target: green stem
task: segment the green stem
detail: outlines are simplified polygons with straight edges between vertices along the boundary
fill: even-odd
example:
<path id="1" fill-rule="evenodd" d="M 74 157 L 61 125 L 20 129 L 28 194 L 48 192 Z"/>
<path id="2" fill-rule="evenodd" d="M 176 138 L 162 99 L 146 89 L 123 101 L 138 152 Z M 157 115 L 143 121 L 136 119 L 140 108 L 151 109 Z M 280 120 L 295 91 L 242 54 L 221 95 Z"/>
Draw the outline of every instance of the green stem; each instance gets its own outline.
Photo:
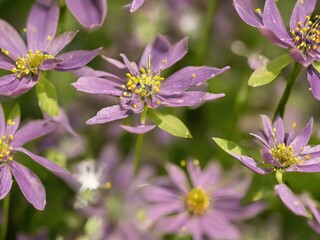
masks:
<path id="1" fill-rule="evenodd" d="M 216 0 L 209 0 L 209 4 L 206 15 L 202 34 L 198 45 L 199 47 L 197 53 L 198 51 L 198 54 L 196 60 L 196 65 L 203 65 L 205 61 L 206 56 L 209 43 L 210 39 L 211 29 L 212 23 L 212 19 L 215 9 L 216 4 Z"/>
<path id="2" fill-rule="evenodd" d="M 283 172 L 278 170 L 277 170 L 275 174 L 277 182 L 280 184 L 283 184 Z"/>
<path id="3" fill-rule="evenodd" d="M 10 198 L 10 194 L 9 192 L 3 201 L 3 210 L 2 214 L 3 216 L 1 230 L 0 240 L 4 240 L 6 239 L 8 224 L 9 214 Z"/>
<path id="4" fill-rule="evenodd" d="M 291 92 L 293 86 L 301 70 L 302 66 L 302 65 L 296 62 L 294 65 L 294 66 L 288 81 L 284 92 L 282 96 L 275 112 L 273 120 L 275 120 L 275 119 L 278 115 L 283 118 L 284 113 L 286 105 L 287 102 Z"/>
<path id="5" fill-rule="evenodd" d="M 144 136 L 144 134 L 138 134 L 137 139 L 135 150 L 134 161 L 134 176 L 138 176 L 137 175 L 139 171 L 140 161 L 142 149 L 143 140 Z M 141 125 L 145 124 L 145 122 L 147 114 L 147 107 L 145 107 L 141 114 Z"/>

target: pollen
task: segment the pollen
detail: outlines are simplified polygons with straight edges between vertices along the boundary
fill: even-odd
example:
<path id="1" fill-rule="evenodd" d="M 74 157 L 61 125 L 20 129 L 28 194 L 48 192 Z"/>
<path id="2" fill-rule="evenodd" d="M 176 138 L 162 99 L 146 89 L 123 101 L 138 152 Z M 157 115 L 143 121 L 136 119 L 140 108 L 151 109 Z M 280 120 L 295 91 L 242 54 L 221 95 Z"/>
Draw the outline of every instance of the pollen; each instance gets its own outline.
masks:
<path id="1" fill-rule="evenodd" d="M 320 20 L 318 15 L 313 18 L 312 20 L 310 16 L 305 16 L 305 21 L 301 22 L 301 21 L 297 22 L 297 27 L 293 30 L 291 32 L 294 43 L 297 49 L 299 49 L 305 57 L 308 53 L 308 51 L 316 51 L 318 48 L 319 43 L 320 45 L 320 25 L 319 27 Z"/>
<path id="2" fill-rule="evenodd" d="M 15 64 L 17 66 L 11 70 L 14 73 L 16 73 L 18 78 L 20 78 L 25 75 L 31 74 L 33 76 L 37 75 L 39 70 L 39 68 L 43 62 L 47 59 L 52 59 L 54 55 L 50 54 L 44 53 L 38 50 L 34 52 L 33 50 L 29 50 L 27 54 L 23 57 L 18 57 L 18 58 Z"/>
<path id="3" fill-rule="evenodd" d="M 193 74 L 191 75 L 193 79 L 194 78 L 196 77 L 196 74 Z"/>
<path id="4" fill-rule="evenodd" d="M 291 146 L 286 146 L 285 143 L 281 143 L 283 144 L 278 145 L 270 151 L 273 157 L 284 167 L 288 167 L 294 164 L 298 163 L 302 163 L 301 159 L 300 158 L 295 156 L 294 153 L 293 147 L 290 145 Z"/>
<path id="5" fill-rule="evenodd" d="M 47 37 L 48 42 L 49 41 L 53 40 L 52 39 L 52 38 L 49 34 Z"/>
<path id="6" fill-rule="evenodd" d="M 187 209 L 190 214 L 198 215 L 202 215 L 207 212 L 210 206 L 210 197 L 208 193 L 200 187 L 196 187 L 198 188 L 194 188 L 189 191 L 186 197 L 186 205 Z"/>
<path id="7" fill-rule="evenodd" d="M 260 8 L 256 8 L 255 11 L 257 13 L 261 13 L 261 9 Z"/>
<path id="8" fill-rule="evenodd" d="M 8 125 L 12 125 L 12 126 L 16 124 L 13 120 L 12 122 L 12 119 L 8 119 L 7 122 Z"/>
<path id="9" fill-rule="evenodd" d="M 12 153 L 13 147 L 10 146 L 10 143 L 13 139 L 13 135 L 9 134 L 11 135 L 5 136 L 7 135 L 3 135 L 0 140 L 0 164 L 4 162 L 6 162 L 13 159 L 12 157 Z"/>
<path id="10" fill-rule="evenodd" d="M 185 160 L 181 160 L 180 162 L 180 166 L 183 167 L 187 166 L 186 165 L 186 161 Z"/>
<path id="11" fill-rule="evenodd" d="M 112 186 L 113 185 L 109 182 L 106 182 L 105 187 L 106 189 L 110 189 Z"/>

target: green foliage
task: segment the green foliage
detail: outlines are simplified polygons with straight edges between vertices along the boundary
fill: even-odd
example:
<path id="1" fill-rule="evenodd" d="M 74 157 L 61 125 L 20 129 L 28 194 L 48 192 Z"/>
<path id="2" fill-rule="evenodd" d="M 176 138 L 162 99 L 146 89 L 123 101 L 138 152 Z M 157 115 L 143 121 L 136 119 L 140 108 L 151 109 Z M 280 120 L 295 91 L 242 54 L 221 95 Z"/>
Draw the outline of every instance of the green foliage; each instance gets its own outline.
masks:
<path id="1" fill-rule="evenodd" d="M 39 102 L 40 108 L 41 108 L 43 112 L 47 113 L 52 116 L 58 116 L 59 114 L 59 108 L 57 94 L 54 84 L 43 76 L 43 74 L 40 74 L 38 82 L 36 87 L 36 91 Z"/>
<path id="2" fill-rule="evenodd" d="M 174 116 L 169 114 L 164 114 L 154 110 L 148 112 L 148 115 L 151 121 L 163 130 L 175 136 L 185 138 L 192 138 L 192 136 L 190 132 L 183 122 L 181 120 Z"/>
<path id="3" fill-rule="evenodd" d="M 256 87 L 268 84 L 272 82 L 278 75 L 281 71 L 283 69 L 293 61 L 289 54 L 284 54 L 269 62 L 267 65 L 255 70 L 250 77 L 248 83 L 248 85 L 252 87 Z"/>
<path id="4" fill-rule="evenodd" d="M 223 150 L 229 154 L 242 155 L 247 155 L 243 149 L 235 143 L 231 141 L 220 138 L 217 138 L 213 137 L 212 139 L 216 142 L 218 146 L 222 148 Z"/>

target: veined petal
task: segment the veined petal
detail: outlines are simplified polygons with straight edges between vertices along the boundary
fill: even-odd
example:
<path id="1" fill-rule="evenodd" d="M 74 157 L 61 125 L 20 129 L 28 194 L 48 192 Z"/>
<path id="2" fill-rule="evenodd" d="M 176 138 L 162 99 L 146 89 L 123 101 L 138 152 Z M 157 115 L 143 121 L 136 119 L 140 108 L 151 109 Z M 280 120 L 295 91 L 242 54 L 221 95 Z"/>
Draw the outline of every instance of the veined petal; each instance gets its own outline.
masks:
<path id="1" fill-rule="evenodd" d="M 263 132 L 266 136 L 269 144 L 269 146 L 273 147 L 274 143 L 273 132 L 272 125 L 270 119 L 265 115 L 261 115 L 263 126 Z"/>
<path id="2" fill-rule="evenodd" d="M 262 150 L 260 151 L 261 155 L 266 163 L 271 164 L 276 167 L 282 167 L 282 165 L 277 161 L 275 159 L 268 148 L 264 146 Z"/>
<path id="3" fill-rule="evenodd" d="M 144 134 L 151 131 L 152 130 L 157 126 L 155 125 L 144 125 L 134 126 L 120 125 L 120 127 L 126 131 L 127 131 L 134 134 Z"/>
<path id="4" fill-rule="evenodd" d="M 128 110 L 126 109 L 121 108 L 119 105 L 115 105 L 105 108 L 101 109 L 97 114 L 96 116 L 88 120 L 86 123 L 91 125 L 94 124 L 100 124 L 116 120 L 125 118 L 129 116 L 128 114 Z"/>
<path id="5" fill-rule="evenodd" d="M 15 151 L 18 151 L 24 153 L 36 162 L 50 171 L 59 177 L 60 177 L 68 182 L 73 181 L 75 181 L 73 177 L 64 169 L 58 165 L 44 157 L 37 155 L 25 149 L 26 148 L 18 147 L 20 148 L 15 148 Z"/>
<path id="6" fill-rule="evenodd" d="M 177 200 L 179 199 L 176 194 L 173 193 L 173 192 L 166 188 L 158 186 L 148 185 L 146 185 L 141 188 L 143 198 L 149 202 L 154 203 L 160 203 L 170 202 L 173 200 Z"/>
<path id="7" fill-rule="evenodd" d="M 122 58 L 127 68 L 130 72 L 132 75 L 137 76 L 139 75 L 139 71 L 138 67 L 135 62 L 131 62 L 126 56 L 125 54 L 120 54 L 120 55 Z"/>
<path id="8" fill-rule="evenodd" d="M 281 117 L 279 116 L 278 115 L 273 124 L 273 128 L 276 130 L 275 134 L 277 142 L 278 144 L 279 142 L 279 144 L 284 142 L 284 135 L 285 133 L 283 121 Z"/>
<path id="9" fill-rule="evenodd" d="M 53 40 L 50 44 L 47 50 L 48 53 L 55 55 L 59 53 L 64 47 L 72 41 L 78 32 L 79 31 L 75 31 L 71 32 L 66 32 L 60 35 L 53 39 Z"/>
<path id="10" fill-rule="evenodd" d="M 291 143 L 292 146 L 295 154 L 297 156 L 303 149 L 307 144 L 310 138 L 312 132 L 313 122 L 313 118 L 311 118 L 306 126 L 300 134 L 295 137 Z"/>
<path id="11" fill-rule="evenodd" d="M 226 95 L 222 94 L 212 94 L 204 92 L 198 91 L 188 91 L 190 92 L 185 92 L 180 94 L 170 95 L 160 95 L 160 92 L 157 97 L 161 100 L 161 105 L 163 105 L 171 107 L 192 106 L 203 102 L 206 101 L 217 99 L 222 97 Z"/>
<path id="12" fill-rule="evenodd" d="M 182 170 L 182 169 L 173 164 L 166 164 L 165 168 L 169 176 L 169 177 L 176 187 L 178 187 L 182 192 L 186 193 L 188 190 L 188 181 L 186 177 L 186 175 Z"/>
<path id="13" fill-rule="evenodd" d="M 284 184 L 279 184 L 275 186 L 275 190 L 284 204 L 295 214 L 301 216 L 308 217 L 308 213 L 300 199 Z"/>
<path id="14" fill-rule="evenodd" d="M 4 135 L 5 131 L 6 121 L 5 123 L 5 118 L 2 105 L 0 103 L 0 137 L 2 137 Z"/>
<path id="15" fill-rule="evenodd" d="M 234 157 L 240 161 L 247 167 L 253 171 L 260 174 L 266 174 L 272 171 L 272 169 L 265 169 L 258 167 L 258 163 L 252 158 L 247 156 L 243 156 L 234 154 L 230 154 Z"/>
<path id="16" fill-rule="evenodd" d="M 27 38 L 28 48 L 34 51 L 41 50 L 46 50 L 55 36 L 59 17 L 59 6 L 57 0 L 37 0 L 30 11 L 27 23 Z"/>
<path id="17" fill-rule="evenodd" d="M 98 0 L 82 1 L 80 2 L 72 0 L 66 0 L 66 4 L 71 12 L 78 21 L 85 27 L 89 29 L 94 29 L 92 28 L 100 27 L 103 23 L 105 19 L 107 10 L 107 5 L 106 0 Z"/>
<path id="18" fill-rule="evenodd" d="M 142 6 L 145 1 L 146 0 L 132 0 L 132 2 L 126 6 L 130 8 L 129 12 L 130 11 L 132 13 L 134 12 Z"/>
<path id="19" fill-rule="evenodd" d="M 195 67 L 189 66 L 191 67 L 186 67 L 176 72 L 167 78 L 165 80 L 161 85 L 160 90 L 163 93 L 172 93 L 185 91 L 188 87 L 193 86 L 198 86 L 202 84 L 206 81 L 222 73 L 230 68 L 231 67 L 225 67 L 222 69 L 204 66 L 200 67 Z"/>
<path id="20" fill-rule="evenodd" d="M 320 100 L 320 74 L 314 67 L 310 66 L 307 69 L 307 78 L 311 87 L 311 91 L 314 97 L 318 100 Z"/>
<path id="21" fill-rule="evenodd" d="M 265 26 L 259 26 L 258 28 L 260 32 L 272 42 L 279 46 L 283 48 L 290 48 L 294 47 L 294 44 L 292 38 L 288 36 L 284 37 L 279 36 L 275 33 L 273 29 Z M 275 0 L 271 0 L 273 1 Z"/>
<path id="22" fill-rule="evenodd" d="M 17 181 L 18 185 L 24 196 L 36 209 L 40 210 L 44 210 L 46 203 L 46 196 L 45 189 L 42 184 L 38 177 L 30 170 L 22 165 L 14 161 L 10 161 L 10 166 L 12 173 Z"/>
<path id="23" fill-rule="evenodd" d="M 12 184 L 12 176 L 10 172 L 9 167 L 7 165 L 3 165 L 5 166 L 0 167 L 0 200 L 6 197 L 6 196 L 9 192 L 11 188 Z"/>
<path id="24" fill-rule="evenodd" d="M 102 58 L 111 64 L 120 69 L 125 69 L 126 67 L 126 65 L 119 61 L 115 59 L 107 57 L 108 56 L 100 55 Z"/>
<path id="25" fill-rule="evenodd" d="M 305 1 L 297 0 L 297 1 L 294 7 L 290 20 L 290 30 L 294 30 L 297 26 L 298 22 L 302 22 L 302 23 L 306 20 L 306 16 L 311 16 L 312 13 L 315 7 L 317 1 L 315 0 L 311 0 Z"/>
<path id="26" fill-rule="evenodd" d="M 290 36 L 289 36 L 284 24 L 277 6 L 276 5 L 275 0 L 266 0 L 263 13 L 262 15 L 263 21 L 263 25 L 273 31 L 279 38 L 280 39 L 290 39 Z"/>
<path id="27" fill-rule="evenodd" d="M 57 56 L 57 58 L 62 59 L 62 62 L 58 64 L 55 68 L 55 70 L 60 71 L 65 71 L 76 70 L 82 67 L 88 63 L 95 57 L 99 54 L 102 48 L 100 48 L 90 51 L 78 50 L 65 53 Z"/>
<path id="28" fill-rule="evenodd" d="M 28 123 L 22 127 L 15 133 L 14 138 L 11 143 L 12 148 L 13 147 L 18 147 L 22 146 L 26 143 L 40 137 L 45 135 L 53 131 L 56 127 L 55 123 L 42 120 L 37 120 Z"/>
<path id="29" fill-rule="evenodd" d="M 161 231 L 169 233 L 170 232 L 174 232 L 174 233 L 182 229 L 180 228 L 185 225 L 188 221 L 190 217 L 189 217 L 188 213 L 184 211 L 185 212 L 183 212 L 165 217 L 160 218 L 156 223 L 156 228 L 160 230 Z"/>
<path id="30" fill-rule="evenodd" d="M 18 33 L 10 24 L 5 21 L 1 19 L 0 20 L 0 37 L 1 35 L 0 42 L 0 48 L 6 51 L 8 51 L 8 56 L 15 61 L 16 61 L 19 56 L 23 56 L 27 53 L 27 49 L 22 39 Z"/>
<path id="31" fill-rule="evenodd" d="M 151 50 L 151 72 L 157 72 L 161 69 L 163 70 L 168 68 L 180 60 L 184 57 L 188 50 L 188 38 L 184 38 L 172 46 L 165 37 L 161 35 L 159 35 L 154 41 Z"/>
<path id="32" fill-rule="evenodd" d="M 156 221 L 160 219 L 158 218 L 163 218 L 164 216 L 179 212 L 183 211 L 183 204 L 180 200 L 176 199 L 173 199 L 173 200 L 165 202 L 155 203 L 148 209 L 147 214 L 151 221 Z"/>
<path id="33" fill-rule="evenodd" d="M 260 14 L 255 12 L 255 8 L 251 0 L 234 0 L 233 3 L 234 6 L 237 12 L 244 22 L 245 22 L 251 26 L 256 27 L 262 25 L 262 18 Z"/>
<path id="34" fill-rule="evenodd" d="M 15 65 L 14 63 L 9 57 L 5 56 L 0 53 L 0 69 L 10 70 L 11 71 L 14 67 L 15 69 Z"/>
<path id="35" fill-rule="evenodd" d="M 36 85 L 37 81 L 36 79 L 34 80 L 29 77 L 29 75 L 24 76 L 22 79 L 18 79 L 15 75 L 16 74 L 12 74 L 16 78 L 11 83 L 5 86 L 1 87 L 0 88 L 0 95 L 11 96 L 17 96 L 27 92 L 28 91 L 34 86 Z M 34 77 L 37 78 L 38 76 Z"/>
<path id="36" fill-rule="evenodd" d="M 80 77 L 77 81 L 77 82 L 70 84 L 72 85 L 79 91 L 80 91 L 93 94 L 103 94 L 115 96 L 121 96 L 123 91 L 121 88 L 121 84 L 101 78 L 95 77 Z"/>

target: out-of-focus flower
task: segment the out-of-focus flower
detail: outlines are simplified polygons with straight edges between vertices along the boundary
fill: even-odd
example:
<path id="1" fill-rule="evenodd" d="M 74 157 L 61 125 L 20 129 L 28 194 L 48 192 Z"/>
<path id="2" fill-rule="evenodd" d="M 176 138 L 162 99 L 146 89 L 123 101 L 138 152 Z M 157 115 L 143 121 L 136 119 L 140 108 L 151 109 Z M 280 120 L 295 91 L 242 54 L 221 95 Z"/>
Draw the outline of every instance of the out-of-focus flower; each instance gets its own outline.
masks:
<path id="1" fill-rule="evenodd" d="M 129 4 L 125 6 L 128 7 L 130 12 L 131 12 L 131 13 L 136 11 L 138 9 L 144 4 L 145 0 L 134 0 Z"/>
<path id="2" fill-rule="evenodd" d="M 27 38 L 27 46 L 14 28 L 8 23 L 0 18 L 0 35 L 2 36 L 0 40 L 0 69 L 11 70 L 11 74 L 0 77 L 0 95 L 13 96 L 23 94 L 37 84 L 38 78 L 41 71 L 55 70 L 58 71 L 72 71 L 80 68 L 89 62 L 98 55 L 101 49 L 89 51 L 80 50 L 72 51 L 61 54 L 58 53 L 76 36 L 77 32 L 67 32 L 55 37 L 59 15 L 59 7 L 56 0 L 38 0 L 33 6 L 29 14 L 26 30 Z"/>
<path id="3" fill-rule="evenodd" d="M 281 117 L 277 117 L 272 126 L 270 119 L 266 116 L 262 114 L 263 131 L 261 136 L 251 133 L 251 135 L 258 139 L 263 145 L 261 153 L 263 160 L 261 163 L 248 156 L 231 153 L 230 154 L 242 162 L 247 167 L 253 171 L 260 174 L 265 174 L 277 170 L 289 172 L 295 171 L 300 172 L 320 172 L 320 146 L 311 147 L 307 145 L 311 135 L 313 123 L 313 119 L 311 118 L 306 126 L 298 136 L 295 132 L 296 123 L 294 123 L 288 134 L 285 133 L 283 121 Z"/>
<path id="4" fill-rule="evenodd" d="M 266 0 L 263 12 L 260 8 L 255 8 L 251 0 L 233 0 L 234 5 L 236 10 L 242 19 L 248 24 L 254 27 L 257 27 L 261 33 L 278 46 L 289 49 L 291 57 L 297 62 L 307 67 L 307 77 L 310 84 L 313 95 L 317 100 L 320 100 L 320 73 L 313 67 L 312 62 L 320 60 L 319 48 L 320 44 L 320 34 L 319 17 L 317 14 L 313 19 L 311 16 L 316 4 L 317 0 L 302 1 L 304 0 L 297 0 L 297 1 L 291 15 L 290 24 L 290 33 L 288 33 L 286 29 L 278 9 L 274 0 Z"/>
<path id="5" fill-rule="evenodd" d="M 9 118 L 5 123 L 4 113 L 0 104 L 0 134 L 1 138 L 0 143 L 0 199 L 3 199 L 10 191 L 12 184 L 12 175 L 14 176 L 25 198 L 38 210 L 43 210 L 45 206 L 46 202 L 45 189 L 37 176 L 30 170 L 14 160 L 14 155 L 16 152 L 20 152 L 28 156 L 36 162 L 66 180 L 70 177 L 68 173 L 64 169 L 47 159 L 33 153 L 22 147 L 25 144 L 37 138 L 47 134 L 55 130 L 55 124 L 44 120 L 33 121 L 25 125 L 18 130 L 20 122 L 20 114 L 16 115 L 13 119 Z"/>
<path id="6" fill-rule="evenodd" d="M 128 73 L 117 76 L 107 72 L 98 71 L 91 77 L 80 77 L 77 82 L 72 84 L 77 90 L 93 94 L 104 94 L 114 96 L 119 98 L 120 104 L 104 108 L 98 112 L 96 116 L 88 120 L 86 124 L 100 124 L 128 117 L 131 113 L 138 114 L 147 108 L 155 109 L 160 106 L 174 107 L 189 106 L 193 106 L 202 102 L 216 99 L 224 96 L 224 94 L 215 94 L 193 89 L 188 91 L 189 88 L 198 86 L 210 79 L 226 71 L 230 67 L 225 67 L 221 69 L 206 66 L 194 67 L 190 66 L 186 67 L 166 78 L 161 76 L 161 71 L 167 69 L 182 58 L 187 52 L 187 37 L 172 46 L 165 37 L 160 35 L 156 38 L 152 44 L 146 47 L 138 64 L 129 61 L 125 55 L 121 54 L 124 64 L 114 59 L 103 57 L 110 63 L 118 68 Z M 137 126 L 136 131 L 142 133 L 147 126 Z"/>
<path id="7" fill-rule="evenodd" d="M 147 185 L 142 188 L 144 197 L 150 204 L 148 211 L 148 216 L 155 225 L 156 229 L 165 233 L 180 233 L 191 234 L 195 240 L 200 240 L 205 238 L 212 239 L 241 239 L 241 233 L 234 224 L 235 221 L 251 218 L 263 210 L 265 206 L 263 202 L 258 202 L 245 206 L 240 203 L 242 199 L 249 182 L 245 180 L 234 179 L 231 181 L 226 178 L 221 179 L 222 173 L 220 167 L 214 163 L 210 163 L 202 172 L 199 166 L 199 162 L 196 160 L 187 162 L 187 175 L 178 167 L 170 163 L 166 167 L 169 177 L 166 182 L 163 178 L 154 185 Z"/>
<path id="8" fill-rule="evenodd" d="M 304 217 L 308 219 L 308 224 L 313 230 L 319 234 L 320 234 L 320 212 L 319 207 L 316 203 L 307 193 L 303 193 L 299 196 L 298 196 L 292 192 L 290 188 L 289 188 L 284 184 L 279 184 L 275 186 L 275 189 L 277 193 L 282 201 L 287 207 L 289 209 L 296 215 Z"/>
<path id="9" fill-rule="evenodd" d="M 138 176 L 133 176 L 132 166 L 131 162 L 127 161 L 120 163 L 118 154 L 113 146 L 109 146 L 104 149 L 97 162 L 90 161 L 79 164 L 75 171 L 75 179 L 77 179 L 79 184 L 78 189 L 80 190 L 77 202 L 75 203 L 75 207 L 91 220 L 100 223 L 94 235 L 95 239 L 130 239 L 134 240 L 147 239 L 151 239 L 145 230 L 146 224 L 144 221 L 144 210 L 145 204 L 139 192 L 140 187 L 148 182 L 148 179 L 152 176 L 152 172 L 150 168 L 141 167 Z"/>

